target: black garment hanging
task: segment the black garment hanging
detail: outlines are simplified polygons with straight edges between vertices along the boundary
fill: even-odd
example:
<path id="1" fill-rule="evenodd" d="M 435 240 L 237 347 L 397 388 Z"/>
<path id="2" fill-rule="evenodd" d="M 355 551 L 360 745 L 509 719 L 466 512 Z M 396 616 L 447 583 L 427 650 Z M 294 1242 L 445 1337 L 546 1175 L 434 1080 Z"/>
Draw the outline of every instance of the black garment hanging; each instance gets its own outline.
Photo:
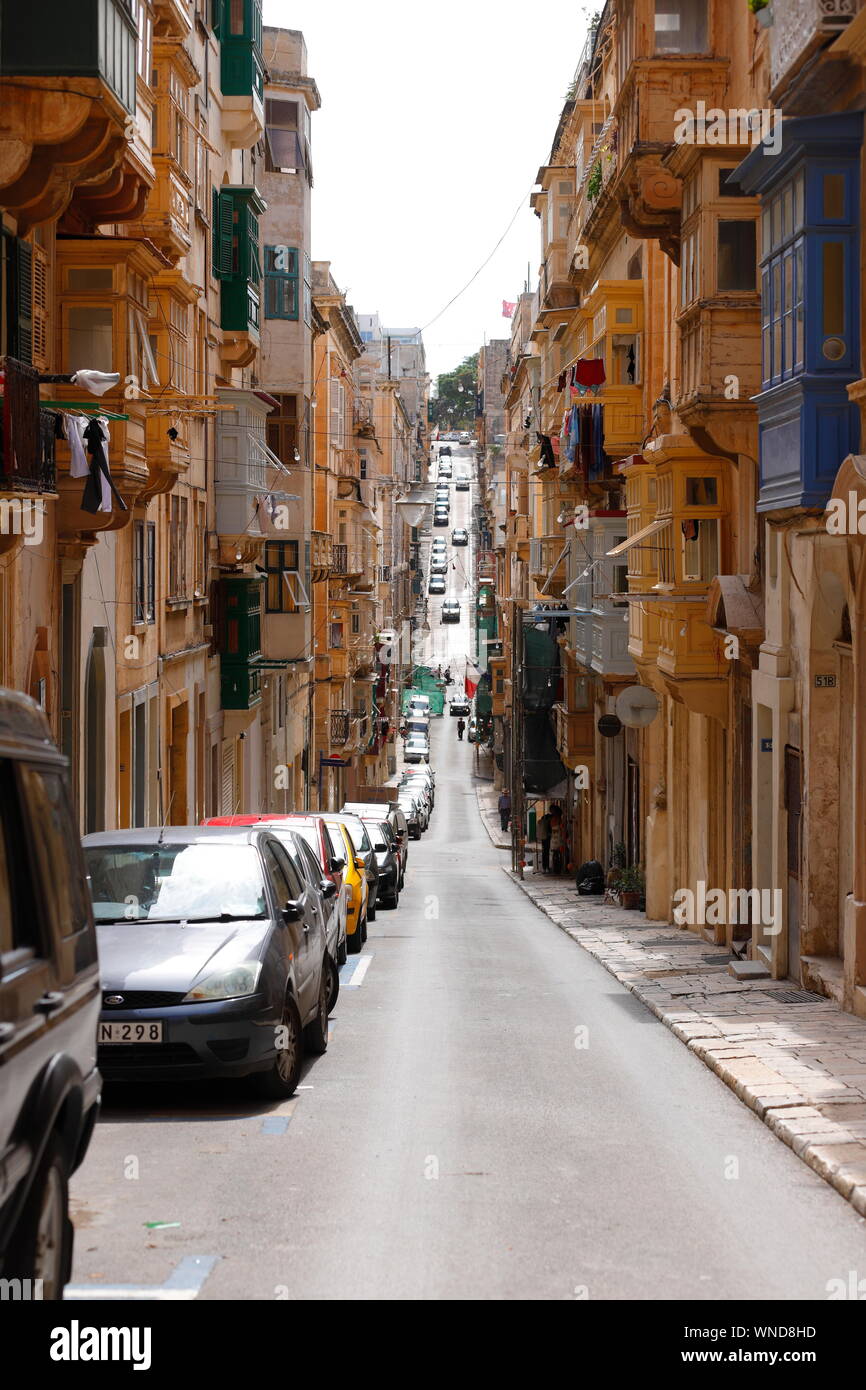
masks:
<path id="1" fill-rule="evenodd" d="M 556 468 L 556 459 L 551 439 L 546 435 L 538 433 L 537 437 L 541 445 L 541 466 L 547 468 Z"/>
<path id="2" fill-rule="evenodd" d="M 121 510 L 128 511 L 127 507 L 112 481 L 104 448 L 105 437 L 98 419 L 93 418 L 84 431 L 84 437 L 91 460 L 89 473 L 85 486 L 80 509 L 91 514 L 98 513 L 102 504 L 102 478 L 106 481 L 111 492 Z"/>

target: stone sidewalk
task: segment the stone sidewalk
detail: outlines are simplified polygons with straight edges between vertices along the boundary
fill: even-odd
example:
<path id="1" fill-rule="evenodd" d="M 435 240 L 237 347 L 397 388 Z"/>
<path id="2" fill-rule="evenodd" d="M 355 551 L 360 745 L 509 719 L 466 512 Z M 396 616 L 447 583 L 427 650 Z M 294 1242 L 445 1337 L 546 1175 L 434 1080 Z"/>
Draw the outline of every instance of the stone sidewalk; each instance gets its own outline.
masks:
<path id="1" fill-rule="evenodd" d="M 648 1007 L 805 1162 L 849 1200 L 860 1215 L 866 1215 L 866 1022 L 841 1011 L 834 1002 L 781 980 L 738 981 L 728 973 L 731 954 L 685 930 L 615 907 L 601 907 L 601 898 L 579 898 L 571 879 L 535 876 L 527 869 L 523 882 L 504 864 L 503 869 L 544 913 Z"/>

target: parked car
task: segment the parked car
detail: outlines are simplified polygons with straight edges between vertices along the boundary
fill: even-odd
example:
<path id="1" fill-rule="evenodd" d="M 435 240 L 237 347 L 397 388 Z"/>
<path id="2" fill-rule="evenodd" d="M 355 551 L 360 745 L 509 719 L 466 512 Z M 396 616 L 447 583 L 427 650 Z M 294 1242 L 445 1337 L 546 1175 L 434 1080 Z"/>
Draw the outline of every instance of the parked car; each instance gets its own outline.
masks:
<path id="1" fill-rule="evenodd" d="M 333 1011 L 339 991 L 339 966 L 346 960 L 346 906 L 348 891 L 343 884 L 341 874 L 330 868 L 331 854 L 324 822 L 320 816 L 307 816 L 273 813 L 264 815 L 239 815 L 206 820 L 203 824 L 218 827 L 268 827 L 279 837 L 294 860 L 296 868 L 309 882 L 309 886 L 316 896 L 328 950 L 328 1013 Z"/>
<path id="2" fill-rule="evenodd" d="M 429 718 L 431 707 L 430 697 L 422 694 L 413 694 L 407 703 L 406 710 L 407 715 L 411 710 L 416 710 L 426 713 Z"/>
<path id="3" fill-rule="evenodd" d="M 422 735 L 429 742 L 430 719 L 425 715 L 413 711 L 405 717 L 404 724 L 405 731 L 408 737 L 414 734 Z"/>
<path id="4" fill-rule="evenodd" d="M 44 712 L 24 694 L 0 689 L 0 1273 L 4 1279 L 42 1280 L 41 1298 L 59 1301 L 71 1270 L 74 1236 L 68 1206 L 68 1182 L 87 1152 L 99 1106 L 100 1080 L 96 1065 L 96 1035 L 100 1004 L 97 943 L 80 841 L 69 798 L 67 764 L 54 745 Z"/>
<path id="5" fill-rule="evenodd" d="M 436 596 L 445 594 L 447 590 L 447 586 L 445 577 L 441 575 L 432 575 L 428 583 L 428 594 Z"/>
<path id="6" fill-rule="evenodd" d="M 455 622 L 460 623 L 460 603 L 456 600 L 447 600 L 442 607 L 442 623 Z"/>
<path id="7" fill-rule="evenodd" d="M 469 542 L 468 531 L 464 528 L 457 528 L 452 531 L 452 544 L 456 546 L 468 546 Z"/>
<path id="8" fill-rule="evenodd" d="M 395 909 L 399 906 L 400 886 L 400 858 L 398 848 L 389 821 L 380 813 L 376 815 L 363 815 L 361 819 L 371 839 L 379 873 L 378 901 L 385 907 Z"/>
<path id="9" fill-rule="evenodd" d="M 431 560 L 430 572 L 431 578 L 438 577 L 443 577 L 447 575 L 448 569 L 448 561 L 444 558 L 437 558 L 435 554 Z"/>
<path id="10" fill-rule="evenodd" d="M 432 814 L 434 801 L 432 785 L 417 778 L 405 777 L 400 782 L 400 790 L 406 790 L 420 802 L 425 812 L 427 824 Z M 410 770 L 415 771 L 424 769 L 426 765 L 422 764 Z"/>
<path id="11" fill-rule="evenodd" d="M 456 492 L 467 492 L 471 491 L 471 484 L 469 479 L 463 478 L 457 480 L 456 485 Z"/>
<path id="12" fill-rule="evenodd" d="M 447 551 L 447 543 L 444 537 L 434 537 L 431 546 L 431 552 L 434 554 L 440 551 L 443 552 Z"/>
<path id="13" fill-rule="evenodd" d="M 348 831 L 354 848 L 355 855 L 363 861 L 368 885 L 367 920 L 375 920 L 376 913 L 379 877 L 376 858 L 373 850 L 372 843 L 362 822 L 356 816 L 345 816 L 341 814 L 339 818 L 341 822 Z"/>
<path id="14" fill-rule="evenodd" d="M 475 718 L 471 718 L 468 725 L 467 732 L 468 742 L 473 743 L 477 741 L 477 722 Z"/>
<path id="15" fill-rule="evenodd" d="M 423 734 L 412 734 L 407 739 L 404 746 L 404 758 L 406 762 L 411 763 L 429 762 L 430 754 L 430 746 L 429 741 Z"/>
<path id="16" fill-rule="evenodd" d="M 416 840 L 420 840 L 422 832 L 422 811 L 419 798 L 408 789 L 401 788 L 398 803 L 406 818 L 410 837 Z"/>
<path id="17" fill-rule="evenodd" d="M 447 509 L 442 510 L 434 509 L 433 527 L 447 527 L 449 523 L 449 513 Z"/>
<path id="18" fill-rule="evenodd" d="M 331 845 L 333 857 L 332 862 L 339 865 L 347 890 L 347 950 L 349 954 L 358 954 L 367 938 L 367 919 L 369 888 L 364 862 L 356 855 L 352 839 L 346 826 L 330 813 L 323 813 L 323 818 Z"/>
<path id="19" fill-rule="evenodd" d="M 469 432 L 465 431 L 460 433 L 459 442 L 464 445 L 472 443 L 472 437 Z"/>
<path id="20" fill-rule="evenodd" d="M 190 1079 L 249 1076 L 266 1097 L 290 1097 L 297 1087 L 304 1047 L 315 1053 L 326 1051 L 328 1038 L 328 952 L 315 895 L 280 838 L 269 828 L 166 827 L 91 834 L 84 841 L 100 949 L 103 995 L 98 1054 L 102 1075 L 119 1080 Z"/>
<path id="21" fill-rule="evenodd" d="M 456 696 L 451 699 L 449 708 L 451 717 L 462 716 L 469 716 L 471 711 L 470 701 L 464 696 Z"/>
<path id="22" fill-rule="evenodd" d="M 399 891 L 403 890 L 408 862 L 408 846 L 409 832 L 407 820 L 397 800 L 398 790 L 395 786 L 392 790 L 393 799 L 386 803 L 358 802 L 346 803 L 340 813 L 359 816 L 362 820 L 383 818 L 387 820 L 392 834 L 400 866 Z"/>

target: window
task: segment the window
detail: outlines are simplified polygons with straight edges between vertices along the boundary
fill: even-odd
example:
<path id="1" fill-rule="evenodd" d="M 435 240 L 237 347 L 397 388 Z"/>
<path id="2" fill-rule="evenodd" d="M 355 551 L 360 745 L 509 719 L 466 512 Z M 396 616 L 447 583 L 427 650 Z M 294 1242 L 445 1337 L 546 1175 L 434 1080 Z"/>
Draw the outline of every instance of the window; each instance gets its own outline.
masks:
<path id="1" fill-rule="evenodd" d="M 613 374 L 612 379 L 614 384 L 637 384 L 640 380 L 640 365 L 639 358 L 640 334 L 614 334 L 611 338 L 611 350 Z"/>
<path id="2" fill-rule="evenodd" d="M 277 542 L 268 541 L 265 548 L 266 589 L 265 608 L 267 613 L 295 613 L 299 611 L 295 595 L 295 589 L 287 575 L 292 572 L 296 575 L 299 569 L 299 547 L 297 541 Z"/>
<path id="3" fill-rule="evenodd" d="M 707 11 L 707 0 L 656 0 L 655 11 L 655 53 L 679 54 L 702 53 L 706 51 L 708 36 Z"/>
<path id="4" fill-rule="evenodd" d="M 345 447 L 345 391 L 341 381 L 333 377 L 330 382 L 330 441 L 333 446 L 341 449 Z"/>
<path id="5" fill-rule="evenodd" d="M 298 102 L 290 100 L 270 98 L 266 100 L 265 134 L 266 166 L 267 171 L 295 174 L 303 167 L 303 156 L 299 137 L 298 114 Z"/>
<path id="6" fill-rule="evenodd" d="M 686 477 L 686 506 L 718 506 L 718 480 L 714 477 Z"/>
<path id="7" fill-rule="evenodd" d="M 686 308 L 698 298 L 700 293 L 700 237 L 698 227 L 683 236 L 680 277 L 681 295 L 681 307 Z"/>
<path id="8" fill-rule="evenodd" d="M 297 396 L 288 394 L 279 394 L 275 397 L 279 402 L 279 407 L 268 416 L 266 423 L 267 445 L 280 460 L 290 467 L 295 463 L 294 456 L 298 442 Z"/>
<path id="9" fill-rule="evenodd" d="M 169 599 L 183 599 L 188 597 L 187 564 L 188 497 L 172 495 L 170 499 L 169 556 Z"/>
<path id="10" fill-rule="evenodd" d="M 342 650 L 344 643 L 344 631 L 342 623 L 332 622 L 329 626 L 329 647 L 333 650 Z"/>
<path id="11" fill-rule="evenodd" d="M 761 280 L 762 312 L 762 375 L 765 383 L 779 382 L 802 370 L 804 359 L 804 262 L 805 242 L 802 232 L 804 213 L 804 175 L 802 170 L 774 197 L 765 203 L 762 215 L 763 258 Z"/>
<path id="12" fill-rule="evenodd" d="M 352 635 L 359 635 L 361 630 L 360 623 L 360 613 L 351 613 L 351 631 Z"/>
<path id="13" fill-rule="evenodd" d="M 66 370 L 73 372 L 84 366 L 105 372 L 114 371 L 113 332 L 113 316 L 111 308 L 71 305 L 67 311 L 68 340 Z"/>
<path id="14" fill-rule="evenodd" d="M 51 914 L 63 937 L 69 937 L 89 929 L 90 911 L 83 879 L 78 841 L 70 832 L 73 819 L 63 780 L 58 772 L 23 765 L 20 770 L 22 791 L 29 813 L 30 829 L 29 844 L 35 855 L 38 867 L 38 880 L 51 908 Z M 87 957 L 95 956 L 95 945 Z"/>
<path id="15" fill-rule="evenodd" d="M 132 15 L 136 25 L 138 35 L 137 44 L 136 67 L 137 74 L 145 83 L 150 84 L 151 71 L 152 21 L 147 0 L 131 0 Z"/>
<path id="16" fill-rule="evenodd" d="M 299 251 L 283 245 L 271 246 L 266 245 L 264 249 L 264 310 L 266 318 L 294 320 L 299 320 Z"/>
<path id="17" fill-rule="evenodd" d="M 144 391 L 148 392 L 154 387 L 159 386 L 159 375 L 156 363 L 156 356 L 143 311 L 130 301 L 128 305 L 128 358 L 129 372 Z"/>
<path id="18" fill-rule="evenodd" d="M 709 584 L 719 572 L 719 520 L 715 518 L 711 519 L 699 519 L 689 518 L 681 521 L 683 581 L 698 581 Z"/>
<path id="19" fill-rule="evenodd" d="M 194 551 L 194 597 L 202 598 L 206 595 L 208 548 L 208 536 L 206 524 L 206 504 L 203 500 L 194 502 L 195 514 Z"/>
<path id="20" fill-rule="evenodd" d="M 145 591 L 145 523 L 137 520 L 134 524 L 134 588 L 133 621 L 136 625 L 144 623 Z"/>
<path id="21" fill-rule="evenodd" d="M 720 220 L 718 224 L 717 257 L 717 288 L 719 292 L 754 293 L 756 289 L 756 249 L 757 223 L 752 220 Z"/>

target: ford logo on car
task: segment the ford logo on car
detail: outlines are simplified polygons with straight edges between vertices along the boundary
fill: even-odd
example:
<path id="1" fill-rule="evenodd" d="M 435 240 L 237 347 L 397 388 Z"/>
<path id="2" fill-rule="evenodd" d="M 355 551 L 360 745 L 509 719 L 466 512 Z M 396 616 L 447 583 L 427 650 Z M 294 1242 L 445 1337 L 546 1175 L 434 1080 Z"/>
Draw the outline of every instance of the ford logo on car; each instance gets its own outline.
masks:
<path id="1" fill-rule="evenodd" d="M 117 1006 L 122 1005 L 125 1001 L 124 996 L 117 994 L 112 994 L 105 997 L 104 1004 L 111 1006 Z"/>

